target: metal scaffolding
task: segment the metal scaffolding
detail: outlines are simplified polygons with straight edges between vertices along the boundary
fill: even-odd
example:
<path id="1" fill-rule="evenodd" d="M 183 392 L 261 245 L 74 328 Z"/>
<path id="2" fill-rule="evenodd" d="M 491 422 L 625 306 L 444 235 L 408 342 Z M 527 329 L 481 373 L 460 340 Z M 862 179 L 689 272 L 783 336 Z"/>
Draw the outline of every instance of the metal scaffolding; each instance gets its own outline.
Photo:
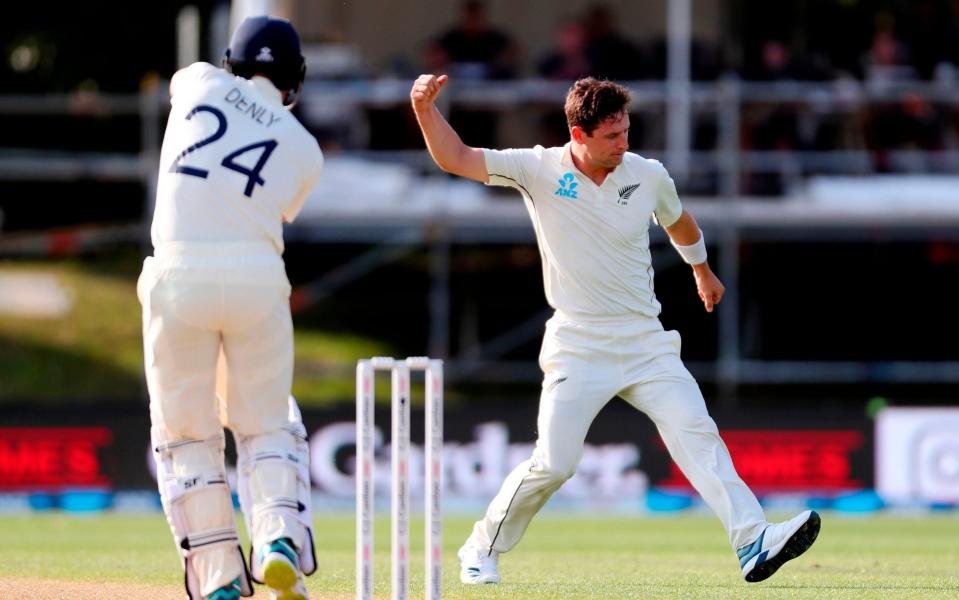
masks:
<path id="1" fill-rule="evenodd" d="M 836 82 L 828 85 L 791 82 L 752 84 L 729 78 L 712 83 L 626 82 L 642 103 L 672 106 L 678 94 L 687 96 L 690 114 L 715 114 L 719 144 L 713 151 L 692 151 L 681 129 L 668 136 L 672 147 L 639 151 L 651 157 L 687 156 L 688 173 L 711 172 L 718 179 L 718 194 L 683 198 L 707 234 L 728 292 L 719 310 L 719 348 L 715 363 L 693 363 L 689 366 L 700 379 L 717 383 L 725 391 L 745 383 L 848 382 L 959 383 L 959 362 L 813 362 L 746 360 L 740 350 L 738 255 L 741 244 L 765 239 L 810 241 L 863 239 L 871 226 L 880 225 L 898 239 L 959 239 L 959 197 L 956 202 L 904 211 L 878 206 L 869 211 L 853 210 L 841 203 L 810 203 L 799 197 L 768 199 L 745 196 L 740 186 L 744 172 L 771 171 L 801 180 L 810 171 L 857 174 L 870 173 L 872 155 L 866 150 L 768 152 L 743 150 L 740 138 L 743 114 L 750 102 L 781 103 L 796 106 L 815 105 L 816 110 L 848 111 L 857 106 L 888 102 L 911 95 L 950 106 L 956 94 L 952 86 L 917 82 L 877 88 L 861 82 Z M 537 312 L 511 330 L 455 355 L 450 345 L 451 304 L 450 299 L 450 256 L 457 244 L 534 244 L 533 233 L 522 203 L 483 202 L 471 209 L 451 210 L 457 199 L 451 196 L 425 212 L 375 211 L 324 214 L 322 219 L 300 221 L 286 230 L 289 241 L 304 243 L 363 243 L 370 249 L 300 290 L 307 301 L 319 299 L 412 251 L 425 249 L 429 254 L 429 355 L 446 360 L 451 380 L 482 375 L 483 380 L 519 380 L 539 377 L 534 362 L 512 363 L 500 359 L 512 349 L 538 336 L 546 312 Z M 82 95 L 0 96 L 0 113 L 7 115 L 97 117 L 138 115 L 141 123 L 141 151 L 131 155 L 0 148 L 0 179 L 8 181 L 68 181 L 86 177 L 106 181 L 141 181 L 146 189 L 144 218 L 152 216 L 162 122 L 168 106 L 165 87 L 161 82 L 137 95 Z M 568 84 L 533 80 L 472 85 L 451 86 L 448 102 L 511 110 L 521 106 L 558 103 Z M 316 106 L 338 103 L 353 107 L 405 105 L 408 89 L 394 81 L 367 80 L 348 82 L 311 82 L 304 91 L 304 114 L 307 120 Z M 889 154 L 893 163 L 935 165 L 939 173 L 957 172 L 959 148 L 932 153 L 915 150 Z M 148 245 L 147 226 L 125 226 L 117 228 L 86 229 L 74 240 L 80 249 L 129 237 Z M 340 154 L 364 160 L 402 162 L 427 173 L 425 180 L 441 177 L 421 151 L 375 153 L 364 149 Z M 0 235 L 0 255 L 41 254 L 49 251 L 48 233 Z M 658 251 L 665 246 L 661 232 L 652 236 L 657 265 L 661 270 L 671 254 Z M 682 106 L 677 113 L 690 118 Z M 672 172 L 683 171 L 667 164 Z"/>

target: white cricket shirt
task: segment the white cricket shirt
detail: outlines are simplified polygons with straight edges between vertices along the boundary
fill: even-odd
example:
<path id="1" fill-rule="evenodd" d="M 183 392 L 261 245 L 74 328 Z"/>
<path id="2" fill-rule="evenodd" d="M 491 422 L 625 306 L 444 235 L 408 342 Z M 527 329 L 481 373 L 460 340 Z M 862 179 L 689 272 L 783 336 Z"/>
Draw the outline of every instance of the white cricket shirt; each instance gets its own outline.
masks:
<path id="1" fill-rule="evenodd" d="M 278 253 L 283 253 L 282 221 L 293 222 L 322 170 L 323 158 L 317 141 L 282 104 L 280 91 L 268 80 L 257 76 L 248 81 L 206 63 L 196 63 L 177 72 L 171 80 L 171 111 L 161 150 L 158 190 L 151 233 L 154 247 L 166 242 L 272 242 Z"/>
<path id="2" fill-rule="evenodd" d="M 521 192 L 534 227 L 542 261 L 546 298 L 552 308 L 575 317 L 594 317 L 638 315 L 657 317 L 661 308 L 653 290 L 653 272 L 649 247 L 649 225 L 651 215 L 663 226 L 672 225 L 681 216 L 682 208 L 674 183 L 661 163 L 629 152 L 599 187 L 574 167 L 568 144 L 562 147 L 498 150 L 484 150 L 490 185 L 514 187 Z"/>

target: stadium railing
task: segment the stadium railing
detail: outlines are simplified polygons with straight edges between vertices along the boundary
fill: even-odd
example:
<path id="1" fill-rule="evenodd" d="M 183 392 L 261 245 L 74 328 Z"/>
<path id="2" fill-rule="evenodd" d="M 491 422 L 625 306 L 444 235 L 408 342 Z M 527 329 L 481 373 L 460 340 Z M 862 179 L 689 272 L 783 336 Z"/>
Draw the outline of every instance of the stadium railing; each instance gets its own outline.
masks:
<path id="1" fill-rule="evenodd" d="M 719 355 L 715 364 L 690 364 L 698 377 L 731 387 L 742 383 L 837 382 L 869 381 L 959 383 L 959 363 L 949 361 L 868 363 L 744 360 L 739 351 L 738 248 L 742 242 L 772 235 L 813 242 L 825 239 L 855 240 L 876 223 L 895 230 L 900 238 L 920 240 L 954 231 L 959 222 L 959 200 L 910 210 L 907 219 L 899 208 L 878 204 L 869 210 L 849 210 L 838 197 L 835 202 L 809 202 L 801 186 L 809 173 L 873 174 L 875 152 L 860 148 L 825 151 L 744 151 L 741 136 L 744 112 L 752 104 L 789 105 L 821 115 L 848 113 L 867 107 L 915 97 L 942 108 L 952 119 L 955 85 L 938 83 L 893 83 L 878 86 L 856 81 L 750 83 L 726 79 L 713 83 L 695 83 L 686 89 L 694 115 L 713 115 L 718 135 L 714 150 L 700 151 L 681 150 L 692 174 L 707 174 L 718 181 L 713 194 L 683 194 L 712 241 L 728 292 L 719 315 Z M 397 247 L 428 247 L 431 254 L 431 329 L 429 354 L 450 359 L 451 378 L 483 370 L 484 378 L 512 380 L 538 377 L 534 364 L 512 364 L 499 358 L 540 331 L 529 324 L 543 321 L 539 313 L 470 354 L 481 358 L 449 357 L 449 245 L 461 242 L 533 242 L 526 216 L 518 202 L 506 207 L 485 196 L 473 208 L 461 213 L 440 201 L 402 219 L 387 210 L 340 214 L 333 210 L 289 228 L 293 241 L 324 242 L 361 241 L 381 245 L 313 286 L 319 296 L 365 275 L 398 256 Z M 43 181 L 93 177 L 105 181 L 143 181 L 145 220 L 152 214 L 161 129 L 168 105 L 164 84 L 130 95 L 0 95 L 0 114 L 71 117 L 139 116 L 141 148 L 136 154 L 55 151 L 0 148 L 0 180 Z M 332 117 L 362 131 L 365 107 L 406 107 L 409 82 L 393 78 L 356 81 L 309 81 L 303 93 L 302 115 L 310 127 Z M 512 111 L 521 106 L 555 110 L 569 83 L 532 80 L 452 85 L 445 105 Z M 904 172 L 955 173 L 959 164 L 959 145 L 951 138 L 945 148 L 934 151 L 910 150 L 887 152 L 887 164 Z M 330 157 L 350 157 L 362 162 L 404 164 L 421 180 L 437 180 L 439 173 L 421 150 L 375 152 L 360 147 L 330 152 Z M 792 183 L 785 198 L 759 198 L 746 196 L 741 184 L 744 173 L 776 172 Z M 675 92 L 661 82 L 628 82 L 637 105 L 660 115 Z M 51 246 L 43 242 L 48 233 L 0 235 L 0 255 L 46 254 Z M 111 243 L 124 236 L 146 243 L 146 226 L 114 228 L 78 236 L 74 250 Z M 670 148 L 639 150 L 646 155 L 670 160 Z M 656 248 L 665 247 L 662 235 L 653 238 Z M 439 185 L 454 185 L 444 178 Z"/>

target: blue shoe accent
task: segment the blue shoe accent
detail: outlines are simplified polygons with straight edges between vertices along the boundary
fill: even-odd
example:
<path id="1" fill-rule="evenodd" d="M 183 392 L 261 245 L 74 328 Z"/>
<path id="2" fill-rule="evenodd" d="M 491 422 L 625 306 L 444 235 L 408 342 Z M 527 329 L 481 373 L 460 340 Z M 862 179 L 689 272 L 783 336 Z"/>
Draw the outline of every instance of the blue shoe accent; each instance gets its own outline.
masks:
<path id="1" fill-rule="evenodd" d="M 765 530 L 755 542 L 747 546 L 745 546 L 737 550 L 737 555 L 740 560 L 740 567 L 742 568 L 755 556 L 760 553 L 765 532 Z M 765 552 L 756 563 L 758 564 L 765 561 Z"/>
<path id="2" fill-rule="evenodd" d="M 263 547 L 261 554 L 261 558 L 271 553 L 281 553 L 294 565 L 298 565 L 298 557 L 291 540 L 287 538 L 280 538 Z"/>
<path id="3" fill-rule="evenodd" d="M 216 590 L 211 594 L 207 596 L 207 600 L 239 600 L 241 596 L 240 580 L 236 578 L 233 582 Z"/>

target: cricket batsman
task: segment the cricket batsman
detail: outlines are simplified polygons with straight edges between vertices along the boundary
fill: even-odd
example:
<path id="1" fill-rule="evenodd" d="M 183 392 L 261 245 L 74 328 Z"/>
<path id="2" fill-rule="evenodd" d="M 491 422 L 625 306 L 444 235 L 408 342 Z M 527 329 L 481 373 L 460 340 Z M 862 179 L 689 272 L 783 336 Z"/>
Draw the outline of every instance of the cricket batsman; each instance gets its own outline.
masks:
<path id="1" fill-rule="evenodd" d="M 267 586 L 273 599 L 307 600 L 303 577 L 316 571 L 310 507 L 310 489 L 305 430 L 292 397 L 293 344 L 288 282 L 283 259 L 282 223 L 294 220 L 322 170 L 323 158 L 317 142 L 288 110 L 295 103 L 306 73 L 297 32 L 289 22 L 264 16 L 245 19 L 234 33 L 221 68 L 198 62 L 177 72 L 170 82 L 171 110 L 162 146 L 157 198 L 151 232 L 154 254 L 146 259 L 136 288 L 142 307 L 146 378 L 150 397 L 151 435 L 162 503 L 185 569 L 186 593 L 191 600 L 232 600 L 253 594 L 252 580 Z M 252 540 L 249 570 L 241 549 L 224 464 L 224 444 L 223 423 L 233 431 L 238 453 L 238 490 Z M 217 390 L 217 361 L 223 352 L 223 383 Z"/>

